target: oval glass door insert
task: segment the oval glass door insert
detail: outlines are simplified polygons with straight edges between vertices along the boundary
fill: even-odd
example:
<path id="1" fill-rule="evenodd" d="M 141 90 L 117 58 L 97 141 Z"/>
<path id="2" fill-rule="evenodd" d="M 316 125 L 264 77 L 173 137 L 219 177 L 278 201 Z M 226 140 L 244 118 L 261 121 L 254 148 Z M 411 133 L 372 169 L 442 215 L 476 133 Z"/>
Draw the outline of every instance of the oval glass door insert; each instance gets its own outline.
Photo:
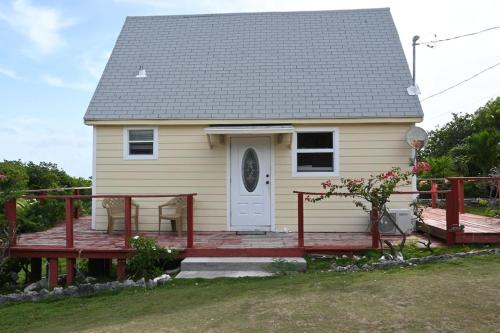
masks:
<path id="1" fill-rule="evenodd" d="M 244 186 L 248 192 L 253 192 L 256 188 L 258 184 L 259 174 L 259 163 L 256 151 L 252 148 L 248 148 L 243 155 L 242 162 L 242 179 Z"/>

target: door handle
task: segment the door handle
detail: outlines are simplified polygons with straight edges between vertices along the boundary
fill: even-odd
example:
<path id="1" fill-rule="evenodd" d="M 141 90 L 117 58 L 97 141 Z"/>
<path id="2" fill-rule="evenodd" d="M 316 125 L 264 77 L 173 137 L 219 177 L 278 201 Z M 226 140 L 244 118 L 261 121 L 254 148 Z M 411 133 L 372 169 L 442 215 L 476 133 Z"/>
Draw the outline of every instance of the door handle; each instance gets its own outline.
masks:
<path id="1" fill-rule="evenodd" d="M 267 184 L 271 183 L 268 181 L 270 180 L 266 181 L 266 185 Z"/>

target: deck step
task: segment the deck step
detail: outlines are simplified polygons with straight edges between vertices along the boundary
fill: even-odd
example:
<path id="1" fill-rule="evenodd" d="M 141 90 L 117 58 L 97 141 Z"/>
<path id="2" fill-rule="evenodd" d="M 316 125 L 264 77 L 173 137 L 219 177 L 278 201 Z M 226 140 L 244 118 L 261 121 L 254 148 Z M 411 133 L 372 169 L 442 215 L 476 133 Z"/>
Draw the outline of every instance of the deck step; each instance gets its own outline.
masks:
<path id="1" fill-rule="evenodd" d="M 202 270 L 204 271 L 182 271 L 175 277 L 181 279 L 187 279 L 200 278 L 204 279 L 221 278 L 225 277 L 228 278 L 253 277 L 264 277 L 273 275 L 270 272 L 256 271 L 210 271 Z"/>
<path id="2" fill-rule="evenodd" d="M 298 271 L 302 271 L 306 269 L 306 262 L 304 258 L 300 257 L 282 257 L 278 258 L 272 257 L 187 257 L 181 263 L 181 271 L 176 278 L 196 278 L 232 277 L 253 276 L 267 276 L 272 275 L 272 271 L 282 269 Z"/>

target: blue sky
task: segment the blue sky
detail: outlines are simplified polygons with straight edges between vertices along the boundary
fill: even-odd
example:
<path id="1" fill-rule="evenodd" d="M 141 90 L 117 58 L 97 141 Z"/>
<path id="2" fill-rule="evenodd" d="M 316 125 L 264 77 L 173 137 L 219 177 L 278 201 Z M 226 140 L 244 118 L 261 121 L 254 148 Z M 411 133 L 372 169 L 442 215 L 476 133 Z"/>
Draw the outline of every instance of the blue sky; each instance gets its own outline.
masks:
<path id="1" fill-rule="evenodd" d="M 195 1 L 141 0 L 88 0 L 84 1 L 0 0 L 0 143 L 0 159 L 16 159 L 54 162 L 73 175 L 88 177 L 91 173 L 92 130 L 83 124 L 83 115 L 124 21 L 126 15 L 147 15 L 302 10 L 319 10 L 376 7 L 390 7 L 408 58 L 411 61 L 411 36 L 419 34 L 423 41 L 449 37 L 500 25 L 500 1 L 429 1 L 353 0 L 349 1 L 321 0 L 205 0 Z M 423 98 L 454 84 L 500 61 L 500 28 L 477 36 L 440 44 L 433 49 L 422 46 L 418 48 L 417 79 Z M 449 120 L 452 112 L 471 112 L 491 98 L 500 95 L 500 65 L 467 83 L 422 103 L 427 117 L 421 126 L 429 130 Z"/>

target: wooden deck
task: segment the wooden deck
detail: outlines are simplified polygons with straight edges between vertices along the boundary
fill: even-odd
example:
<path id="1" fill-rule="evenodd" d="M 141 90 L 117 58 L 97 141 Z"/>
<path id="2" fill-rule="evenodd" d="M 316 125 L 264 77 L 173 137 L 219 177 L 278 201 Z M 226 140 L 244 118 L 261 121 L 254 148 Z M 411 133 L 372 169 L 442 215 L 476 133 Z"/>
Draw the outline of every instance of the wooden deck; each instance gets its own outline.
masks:
<path id="1" fill-rule="evenodd" d="M 495 218 L 487 217 L 465 213 L 459 215 L 459 223 L 464 227 L 463 232 L 455 232 L 455 242 L 464 244 L 471 243 L 500 243 L 500 218 Z M 424 210 L 424 221 L 429 226 L 431 234 L 435 237 L 445 240 L 446 238 L 446 211 L 443 209 L 436 209 L 428 208 Z M 418 229 L 424 230 L 424 228 L 421 224 Z"/>
<path id="2" fill-rule="evenodd" d="M 293 232 L 287 233 L 269 232 L 263 235 L 239 235 L 234 232 L 194 232 L 194 248 L 189 250 L 189 255 L 222 255 L 226 252 L 234 254 L 249 255 L 259 248 L 259 253 L 279 256 L 281 252 L 285 254 L 297 249 L 298 234 Z M 93 257 L 110 258 L 125 257 L 131 251 L 124 248 L 123 232 L 116 232 L 110 235 L 105 232 L 91 229 L 91 222 L 88 216 L 74 221 L 74 238 L 73 257 Z M 304 248 L 301 252 L 329 252 L 356 251 L 372 248 L 372 237 L 370 233 L 313 233 L 305 232 L 304 237 Z M 65 223 L 45 231 L 20 235 L 16 245 L 12 250 L 14 255 L 23 255 L 33 257 L 39 257 L 59 255 L 58 249 L 64 249 L 66 243 Z M 170 232 L 140 232 L 141 236 L 156 238 L 159 244 L 165 247 L 173 248 L 183 252 L 186 251 L 187 243 L 186 237 L 178 237 L 176 233 Z M 384 239 L 398 240 L 398 236 L 384 236 Z M 414 235 L 409 237 L 417 238 L 421 236 Z M 270 251 L 261 251 L 266 248 Z"/>

